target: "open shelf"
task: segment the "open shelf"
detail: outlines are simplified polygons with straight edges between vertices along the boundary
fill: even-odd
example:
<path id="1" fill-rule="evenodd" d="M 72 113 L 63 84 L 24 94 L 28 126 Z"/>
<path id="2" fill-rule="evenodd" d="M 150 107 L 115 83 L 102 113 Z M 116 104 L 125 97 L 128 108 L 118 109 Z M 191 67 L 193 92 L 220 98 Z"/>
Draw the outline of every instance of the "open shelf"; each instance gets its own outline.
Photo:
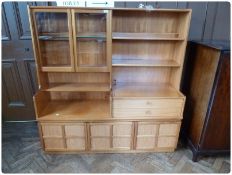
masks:
<path id="1" fill-rule="evenodd" d="M 106 92 L 111 90 L 110 87 L 109 83 L 50 83 L 48 88 L 42 90 L 47 91 L 57 91 L 55 92 L 64 91 L 71 91 L 86 92 L 90 92 L 88 91 L 95 92 Z"/>
<path id="2" fill-rule="evenodd" d="M 143 97 L 152 98 L 160 98 L 158 97 L 167 98 L 174 98 L 183 97 L 183 95 L 176 89 L 172 87 L 168 84 L 162 83 L 164 84 L 160 84 L 142 83 L 117 83 L 117 84 L 113 86 L 113 97 L 136 97 L 136 98 L 140 97 L 145 98 Z"/>
<path id="3" fill-rule="evenodd" d="M 57 120 L 55 121 L 62 120 L 70 120 L 91 119 L 101 119 L 110 118 L 110 105 L 109 100 L 51 100 L 46 106 L 41 113 L 41 115 L 38 119 L 47 120 Z"/>
<path id="4" fill-rule="evenodd" d="M 129 40 L 184 40 L 184 38 L 180 37 L 179 33 L 124 33 L 114 32 L 112 35 L 112 39 Z"/>
<path id="5" fill-rule="evenodd" d="M 140 67 L 178 67 L 180 66 L 176 61 L 172 60 L 157 60 L 141 59 L 114 59 L 113 57 L 112 62 L 112 66 L 121 66 L 121 67 L 125 66 L 125 67 L 129 66 Z"/>

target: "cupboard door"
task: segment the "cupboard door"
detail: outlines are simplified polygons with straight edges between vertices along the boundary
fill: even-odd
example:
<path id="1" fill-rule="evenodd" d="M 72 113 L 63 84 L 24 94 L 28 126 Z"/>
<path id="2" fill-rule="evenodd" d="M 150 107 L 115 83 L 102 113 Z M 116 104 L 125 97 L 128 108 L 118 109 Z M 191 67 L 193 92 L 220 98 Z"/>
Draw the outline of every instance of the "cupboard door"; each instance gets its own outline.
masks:
<path id="1" fill-rule="evenodd" d="M 125 149 L 129 150 L 131 147 L 131 138 L 129 137 L 113 137 L 113 142 L 112 147 L 115 149 Z"/>
<path id="2" fill-rule="evenodd" d="M 43 124 L 41 125 L 42 129 L 42 133 L 43 137 L 62 137 L 62 126 L 58 124 Z"/>
<path id="3" fill-rule="evenodd" d="M 37 42 L 38 51 L 39 63 L 40 61 L 42 71 L 55 71 L 70 72 L 74 71 L 73 45 L 71 21 L 71 13 L 69 9 L 49 9 L 49 11 L 42 10 L 38 9 L 34 9 L 33 14 L 34 21 L 34 25 L 36 33 L 35 41 Z"/>
<path id="4" fill-rule="evenodd" d="M 85 125 L 83 124 L 75 124 L 69 125 L 71 124 L 66 124 L 65 127 L 65 133 L 66 137 L 71 137 L 69 136 L 74 137 L 72 136 L 76 137 L 74 136 L 81 137 L 85 137 Z"/>
<path id="5" fill-rule="evenodd" d="M 103 123 L 98 123 L 94 124 L 91 124 L 90 129 L 90 133 L 91 137 L 99 137 L 97 136 L 104 137 L 109 137 L 110 135 L 111 124 Z"/>
<path id="6" fill-rule="evenodd" d="M 111 40 L 111 28 L 110 23 L 111 12 L 108 10 L 72 10 L 73 19 L 73 23 L 74 43 L 74 49 L 75 53 L 74 53 L 76 61 L 76 71 L 101 72 L 106 72 L 110 71 L 111 61 L 111 54 L 110 50 Z"/>
<path id="7" fill-rule="evenodd" d="M 158 125 L 150 123 L 143 122 L 139 122 L 138 124 L 138 128 L 137 135 L 140 136 L 156 136 L 157 132 L 157 129 Z"/>
<path id="8" fill-rule="evenodd" d="M 95 137 L 91 138 L 91 150 L 109 150 L 111 146 L 110 145 L 110 138 L 98 137 Z"/>
<path id="9" fill-rule="evenodd" d="M 137 137 L 136 141 L 137 139 L 136 145 L 136 149 L 146 150 L 150 150 L 155 148 L 155 139 L 157 138 L 153 137 L 149 137 L 142 136 L 138 137 Z"/>
<path id="10" fill-rule="evenodd" d="M 157 147 L 160 148 L 175 148 L 177 144 L 177 137 L 159 137 L 158 140 Z"/>
<path id="11" fill-rule="evenodd" d="M 157 136 L 158 125 L 154 123 L 148 122 L 138 122 L 137 133 L 136 140 L 136 144 L 135 148 L 139 150 L 151 150 L 155 148 L 155 147 Z"/>
<path id="12" fill-rule="evenodd" d="M 159 131 L 159 136 L 177 136 L 179 134 L 180 124 L 174 123 L 170 123 L 166 124 L 160 124 Z"/>
<path id="13" fill-rule="evenodd" d="M 70 150 L 85 150 L 85 138 L 67 138 L 66 141 L 67 149 Z"/>
<path id="14" fill-rule="evenodd" d="M 45 150 L 56 150 L 63 149 L 65 148 L 64 144 L 64 140 L 61 138 L 44 138 L 44 142 Z"/>
<path id="15" fill-rule="evenodd" d="M 131 137 L 132 131 L 132 122 L 122 122 L 120 123 L 114 123 L 113 126 L 113 136 L 121 136 L 126 137 L 124 136 L 128 137 Z"/>

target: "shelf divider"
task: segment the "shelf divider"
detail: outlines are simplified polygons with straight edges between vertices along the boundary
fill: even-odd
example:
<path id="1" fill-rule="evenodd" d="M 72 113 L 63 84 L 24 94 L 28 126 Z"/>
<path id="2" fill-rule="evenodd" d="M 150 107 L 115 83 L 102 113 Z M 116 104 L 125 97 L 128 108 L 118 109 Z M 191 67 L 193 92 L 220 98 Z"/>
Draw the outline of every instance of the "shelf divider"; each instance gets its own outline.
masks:
<path id="1" fill-rule="evenodd" d="M 112 35 L 112 39 L 129 40 L 184 40 L 184 38 L 180 37 L 179 33 L 125 33 L 117 32 L 113 32 Z"/>
<path id="2" fill-rule="evenodd" d="M 45 91 L 54 91 L 58 92 L 67 91 L 65 92 L 71 91 L 76 92 L 74 91 L 81 92 L 107 92 L 111 90 L 110 88 L 110 84 L 108 83 L 50 83 L 49 86 L 43 89 Z"/>

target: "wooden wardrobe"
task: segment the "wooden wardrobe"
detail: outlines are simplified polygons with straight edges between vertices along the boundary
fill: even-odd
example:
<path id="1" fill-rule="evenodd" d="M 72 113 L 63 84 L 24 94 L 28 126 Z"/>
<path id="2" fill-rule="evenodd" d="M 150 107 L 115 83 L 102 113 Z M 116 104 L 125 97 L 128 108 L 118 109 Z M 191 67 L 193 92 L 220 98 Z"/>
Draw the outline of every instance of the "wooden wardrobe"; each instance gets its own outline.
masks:
<path id="1" fill-rule="evenodd" d="M 193 152 L 193 161 L 197 161 L 198 157 L 202 155 L 206 155 L 229 154 L 230 152 L 230 49 L 229 42 L 223 41 L 191 41 L 188 45 L 188 49 L 189 51 L 186 57 L 185 69 L 183 79 L 183 92 L 186 96 L 186 104 L 184 112 L 184 119 L 182 127 L 183 138 L 185 139 Z"/>
<path id="2" fill-rule="evenodd" d="M 149 10 L 145 9 L 95 8 L 72 8 L 50 7 L 29 7 L 30 20 L 39 86 L 39 90 L 34 97 L 34 102 L 42 146 L 46 152 L 137 152 L 174 151 L 177 144 L 185 101 L 185 97 L 179 90 L 191 14 L 191 9 L 159 9 Z"/>

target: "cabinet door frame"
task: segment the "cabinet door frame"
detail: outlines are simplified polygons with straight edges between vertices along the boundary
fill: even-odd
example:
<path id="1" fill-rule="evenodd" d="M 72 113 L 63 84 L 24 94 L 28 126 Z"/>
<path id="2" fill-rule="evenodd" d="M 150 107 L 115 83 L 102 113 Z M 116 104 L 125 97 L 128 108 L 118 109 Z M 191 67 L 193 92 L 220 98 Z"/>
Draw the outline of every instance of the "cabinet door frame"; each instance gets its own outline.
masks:
<path id="1" fill-rule="evenodd" d="M 75 62 L 75 66 L 76 72 L 111 72 L 111 62 L 112 50 L 111 52 L 112 46 L 112 29 L 111 25 L 112 21 L 112 11 L 110 10 L 94 10 L 76 9 L 72 9 L 72 24 L 73 30 L 72 28 L 73 33 L 74 53 Z M 91 13 L 106 14 L 106 66 L 104 67 L 91 67 L 85 66 L 87 67 L 81 67 L 79 63 L 79 60 L 77 54 L 78 53 L 77 48 L 77 43 L 76 38 L 77 34 L 76 29 L 76 25 L 75 14 L 77 14 L 78 13 Z"/>
<path id="2" fill-rule="evenodd" d="M 32 22 L 31 27 L 33 31 L 34 29 L 34 35 L 32 35 L 33 39 L 33 46 L 36 53 L 36 57 L 38 68 L 41 69 L 42 72 L 74 72 L 75 70 L 75 65 L 73 51 L 73 42 L 72 29 L 71 10 L 69 9 L 65 9 L 65 8 L 63 9 L 31 9 L 32 14 L 31 19 L 32 17 Z M 63 13 L 67 13 L 68 32 L 69 40 L 70 59 L 70 66 L 43 66 L 42 64 L 42 60 L 40 46 L 38 36 L 38 31 L 36 26 L 36 22 L 35 13 L 38 12 L 45 12 Z"/>

